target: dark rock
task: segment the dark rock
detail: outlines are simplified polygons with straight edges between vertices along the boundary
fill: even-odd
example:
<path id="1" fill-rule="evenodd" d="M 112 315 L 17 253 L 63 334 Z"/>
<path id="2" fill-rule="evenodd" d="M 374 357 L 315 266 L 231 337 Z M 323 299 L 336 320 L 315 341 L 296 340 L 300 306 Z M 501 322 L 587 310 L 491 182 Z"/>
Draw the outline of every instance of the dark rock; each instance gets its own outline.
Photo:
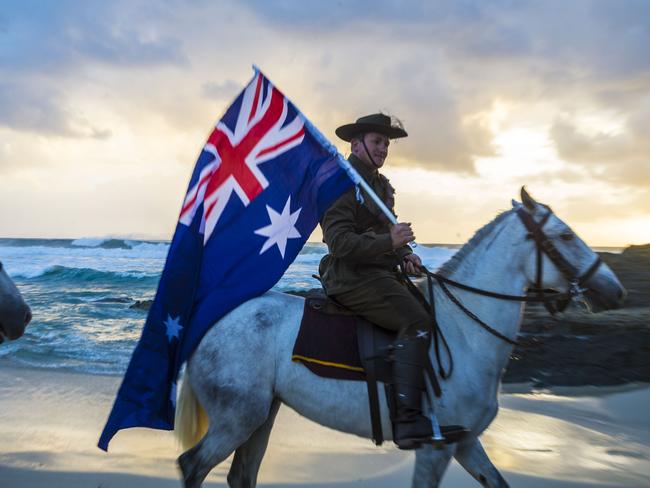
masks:
<path id="1" fill-rule="evenodd" d="M 125 240 L 119 239 L 108 239 L 100 244 L 99 248 L 108 249 L 131 249 L 133 248 L 124 241 Z"/>
<path id="2" fill-rule="evenodd" d="M 650 364 L 647 359 L 650 355 L 650 245 L 628 247 L 622 254 L 600 253 L 602 259 L 612 269 L 628 292 L 623 309 L 592 314 L 573 308 L 555 317 L 550 316 L 541 305 L 528 305 L 522 322 L 520 345 L 515 348 L 504 376 L 504 382 L 527 382 L 536 387 L 548 386 L 615 385 L 633 382 L 650 382 Z"/>
<path id="3" fill-rule="evenodd" d="M 149 310 L 153 302 L 153 300 L 136 300 L 136 302 L 132 304 L 129 308 L 132 309 L 147 311 Z"/>
<path id="4" fill-rule="evenodd" d="M 305 290 L 297 290 L 287 291 L 287 294 L 303 297 L 303 298 L 320 290 L 320 288 L 311 288 L 313 289 Z"/>
<path id="5" fill-rule="evenodd" d="M 129 303 L 133 301 L 130 297 L 104 297 L 106 298 L 101 298 L 93 301 L 96 303 Z"/>

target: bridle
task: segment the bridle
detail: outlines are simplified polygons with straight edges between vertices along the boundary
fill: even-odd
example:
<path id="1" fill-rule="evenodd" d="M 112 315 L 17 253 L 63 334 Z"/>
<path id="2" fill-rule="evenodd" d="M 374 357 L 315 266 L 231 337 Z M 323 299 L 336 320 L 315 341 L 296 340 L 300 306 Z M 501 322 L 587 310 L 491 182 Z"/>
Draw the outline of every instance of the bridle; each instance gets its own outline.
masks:
<path id="1" fill-rule="evenodd" d="M 580 274 L 579 270 L 566 260 L 549 237 L 544 233 L 543 228 L 553 213 L 549 206 L 539 204 L 548 211 L 538 223 L 523 207 L 517 209 L 517 214 L 528 232 L 526 239 L 534 239 L 536 250 L 536 270 L 535 287 L 528 288 L 528 294 L 524 296 L 503 294 L 477 288 L 458 282 L 438 273 L 433 273 L 422 266 L 422 271 L 427 275 L 429 300 L 426 307 L 433 317 L 433 336 L 440 376 L 446 378 L 450 376 L 453 368 L 453 362 L 448 344 L 438 326 L 435 316 L 435 305 L 433 291 L 433 280 L 437 281 L 440 287 L 447 297 L 469 317 L 487 331 L 503 341 L 514 346 L 518 345 L 517 341 L 506 336 L 487 324 L 466 307 L 450 290 L 450 286 L 480 295 L 503 300 L 510 301 L 542 303 L 553 316 L 557 311 L 562 311 L 570 301 L 584 302 L 584 293 L 587 289 L 585 286 L 598 269 L 602 263 L 599 255 L 584 273 Z M 558 292 L 542 288 L 543 275 L 543 258 L 545 254 L 569 282 L 569 288 L 567 292 Z M 447 349 L 450 360 L 449 370 L 445 372 L 440 360 L 440 343 Z M 419 291 L 407 276 L 403 273 L 410 288 Z"/>
<path id="2" fill-rule="evenodd" d="M 578 301 L 583 301 L 583 294 L 587 289 L 585 285 L 598 269 L 602 263 L 601 259 L 598 255 L 592 264 L 582 275 L 577 268 L 567 261 L 562 254 L 558 251 L 553 242 L 543 231 L 543 227 L 553 213 L 549 206 L 543 205 L 548 211 L 537 224 L 530 214 L 521 208 L 517 209 L 517 214 L 528 231 L 527 239 L 534 239 L 536 246 L 536 276 L 535 287 L 528 290 L 535 292 L 550 313 L 554 314 L 558 311 L 558 307 L 552 301 L 544 300 L 544 292 L 542 288 L 543 270 L 543 254 L 547 256 L 569 282 L 569 290 L 565 295 L 569 300 Z M 557 298 L 553 301 L 557 303 Z"/>

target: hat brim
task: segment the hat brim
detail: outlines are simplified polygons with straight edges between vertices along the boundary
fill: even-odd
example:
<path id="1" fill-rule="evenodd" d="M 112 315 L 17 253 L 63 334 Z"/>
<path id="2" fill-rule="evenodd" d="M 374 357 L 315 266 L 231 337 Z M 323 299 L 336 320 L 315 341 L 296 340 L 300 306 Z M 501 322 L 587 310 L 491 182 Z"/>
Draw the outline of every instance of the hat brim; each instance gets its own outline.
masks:
<path id="1" fill-rule="evenodd" d="M 355 135 L 362 133 L 366 133 L 373 132 L 385 135 L 390 139 L 395 139 L 409 136 L 406 131 L 398 127 L 388 127 L 384 125 L 368 123 L 353 123 L 341 126 L 336 129 L 335 132 L 338 137 L 347 142 L 350 142 Z"/>

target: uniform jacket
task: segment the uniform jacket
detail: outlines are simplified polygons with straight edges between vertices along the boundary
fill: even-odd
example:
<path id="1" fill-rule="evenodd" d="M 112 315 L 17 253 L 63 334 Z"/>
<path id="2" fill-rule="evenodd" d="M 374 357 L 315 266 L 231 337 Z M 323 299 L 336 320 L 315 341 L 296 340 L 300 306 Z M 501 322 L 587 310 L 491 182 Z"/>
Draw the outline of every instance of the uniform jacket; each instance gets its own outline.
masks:
<path id="1" fill-rule="evenodd" d="M 320 222 L 323 232 L 323 239 L 328 247 L 328 253 L 320 262 L 319 271 L 324 287 L 328 295 L 334 295 L 367 285 L 378 278 L 394 274 L 395 267 L 406 255 L 412 252 L 408 245 L 393 251 L 390 233 L 390 223 L 371 198 L 360 189 L 352 188 L 338 199 L 326 212 Z M 348 160 L 388 207 L 393 211 L 395 191 L 388 179 L 352 154 Z M 358 202 L 357 191 L 363 195 L 364 203 Z"/>

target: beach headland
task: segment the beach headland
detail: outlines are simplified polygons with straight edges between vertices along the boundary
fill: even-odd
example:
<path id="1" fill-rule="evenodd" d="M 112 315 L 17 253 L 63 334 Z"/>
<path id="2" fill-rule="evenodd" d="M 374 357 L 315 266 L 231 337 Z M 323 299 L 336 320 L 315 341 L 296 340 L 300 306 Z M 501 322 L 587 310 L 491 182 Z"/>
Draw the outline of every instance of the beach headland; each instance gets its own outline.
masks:
<path id="1" fill-rule="evenodd" d="M 650 269 L 650 244 L 642 246 L 630 246 L 620 254 L 599 253 L 604 262 L 613 270 L 628 292 L 623 308 L 594 314 L 574 307 L 553 317 L 540 305 L 527 305 L 521 331 L 520 345 L 514 350 L 503 380 L 506 383 L 529 383 L 532 388 L 550 388 L 554 386 L 619 385 L 630 383 L 650 383 Z"/>

